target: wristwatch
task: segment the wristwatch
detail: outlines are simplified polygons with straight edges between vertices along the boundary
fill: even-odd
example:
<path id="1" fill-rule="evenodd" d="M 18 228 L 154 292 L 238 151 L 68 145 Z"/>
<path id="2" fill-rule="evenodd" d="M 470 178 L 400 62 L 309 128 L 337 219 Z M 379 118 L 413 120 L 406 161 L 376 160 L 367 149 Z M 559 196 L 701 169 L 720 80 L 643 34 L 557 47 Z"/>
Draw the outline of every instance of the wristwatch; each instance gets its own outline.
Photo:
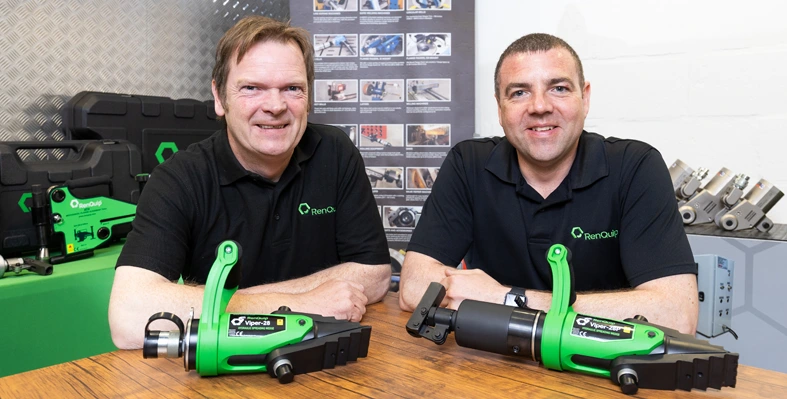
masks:
<path id="1" fill-rule="evenodd" d="M 518 287 L 512 287 L 510 291 L 505 295 L 504 305 L 509 306 L 520 307 L 525 307 L 527 303 L 527 298 L 525 294 L 525 289 Z M 521 302 L 521 306 L 516 301 L 517 298 L 520 298 Z"/>

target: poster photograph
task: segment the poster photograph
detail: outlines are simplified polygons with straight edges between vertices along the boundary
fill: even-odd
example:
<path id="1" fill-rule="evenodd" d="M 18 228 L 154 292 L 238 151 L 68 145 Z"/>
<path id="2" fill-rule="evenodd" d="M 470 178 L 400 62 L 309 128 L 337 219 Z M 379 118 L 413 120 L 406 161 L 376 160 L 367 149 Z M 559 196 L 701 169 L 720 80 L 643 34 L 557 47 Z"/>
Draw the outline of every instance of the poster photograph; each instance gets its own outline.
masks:
<path id="1" fill-rule="evenodd" d="M 403 125 L 399 124 L 362 124 L 360 127 L 360 132 L 361 140 L 359 144 L 362 147 L 403 147 Z"/>
<path id="2" fill-rule="evenodd" d="M 314 102 L 358 102 L 358 81 L 353 79 L 351 80 L 315 80 L 314 86 L 315 96 Z"/>
<path id="3" fill-rule="evenodd" d="M 314 9 L 313 10 L 317 12 L 326 11 L 335 11 L 344 12 L 342 11 L 350 12 L 358 10 L 358 0 L 313 0 Z"/>
<path id="4" fill-rule="evenodd" d="M 358 34 L 322 34 L 320 35 L 314 35 L 313 38 L 315 57 L 356 57 L 358 52 Z"/>
<path id="5" fill-rule="evenodd" d="M 447 102 L 451 101 L 451 79 L 407 79 L 407 101 L 428 101 Z"/>
<path id="6" fill-rule="evenodd" d="M 370 34 L 360 34 L 360 43 L 361 47 L 360 54 L 363 57 L 400 57 L 404 55 L 403 51 L 404 47 L 404 36 L 402 33 L 390 34 L 383 34 L 374 33 Z"/>
<path id="7" fill-rule="evenodd" d="M 450 124 L 407 124 L 407 147 L 426 146 L 451 146 Z"/>
<path id="8" fill-rule="evenodd" d="M 406 185 L 408 190 L 431 190 L 434 183 L 437 178 L 440 168 L 414 167 L 407 167 L 407 178 Z"/>
<path id="9" fill-rule="evenodd" d="M 407 49 L 406 54 L 409 58 L 411 56 L 417 57 L 426 56 L 451 56 L 451 33 L 407 33 Z"/>
<path id="10" fill-rule="evenodd" d="M 360 80 L 361 90 L 361 102 L 368 102 L 372 101 L 385 102 L 404 102 L 404 79 L 397 79 L 395 80 Z"/>
<path id="11" fill-rule="evenodd" d="M 369 178 L 371 185 L 373 189 L 394 190 L 398 190 L 402 189 L 404 185 L 403 176 L 404 167 L 366 167 L 366 173 Z"/>

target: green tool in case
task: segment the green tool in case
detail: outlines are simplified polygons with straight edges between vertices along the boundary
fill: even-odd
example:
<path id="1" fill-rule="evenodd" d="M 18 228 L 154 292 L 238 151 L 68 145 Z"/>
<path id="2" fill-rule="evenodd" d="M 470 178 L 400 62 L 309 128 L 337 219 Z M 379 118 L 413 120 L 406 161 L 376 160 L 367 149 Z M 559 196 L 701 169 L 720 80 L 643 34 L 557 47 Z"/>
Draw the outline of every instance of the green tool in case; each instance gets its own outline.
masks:
<path id="1" fill-rule="evenodd" d="M 131 229 L 131 224 L 135 216 L 136 204 L 130 203 L 104 196 L 97 196 L 82 198 L 73 194 L 75 190 L 103 185 L 107 185 L 111 190 L 112 184 L 109 176 L 98 176 L 67 181 L 63 184 L 50 187 L 47 192 L 49 217 L 48 221 L 51 225 L 51 232 L 55 236 L 59 236 L 61 244 L 61 255 L 49 258 L 52 264 L 60 263 L 92 256 L 94 249 L 105 246 L 113 241 L 126 236 Z M 33 189 L 33 213 L 37 212 L 37 189 Z M 142 187 L 147 180 L 148 174 L 137 175 L 137 180 Z M 46 234 L 42 234 L 43 246 L 47 245 L 44 238 Z"/>

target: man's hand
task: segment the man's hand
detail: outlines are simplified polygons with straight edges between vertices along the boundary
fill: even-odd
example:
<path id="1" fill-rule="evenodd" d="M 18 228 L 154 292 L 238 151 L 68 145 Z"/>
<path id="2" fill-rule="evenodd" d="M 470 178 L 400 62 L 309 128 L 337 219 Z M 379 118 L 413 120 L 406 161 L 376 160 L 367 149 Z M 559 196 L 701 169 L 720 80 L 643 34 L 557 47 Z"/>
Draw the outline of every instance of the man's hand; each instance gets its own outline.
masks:
<path id="1" fill-rule="evenodd" d="M 368 299 L 364 293 L 364 286 L 358 283 L 345 280 L 334 279 L 325 282 L 310 291 L 297 295 L 296 303 L 291 307 L 292 311 L 311 313 L 326 316 L 332 316 L 337 319 L 346 320 L 357 322 L 361 320 L 366 311 L 366 306 Z"/>
<path id="2" fill-rule="evenodd" d="M 445 269 L 445 277 L 440 282 L 446 289 L 446 295 L 441 306 L 445 306 L 452 309 L 457 309 L 461 302 L 466 299 L 495 303 L 502 303 L 506 294 L 510 289 L 502 285 L 480 269 L 463 270 L 455 269 Z"/>

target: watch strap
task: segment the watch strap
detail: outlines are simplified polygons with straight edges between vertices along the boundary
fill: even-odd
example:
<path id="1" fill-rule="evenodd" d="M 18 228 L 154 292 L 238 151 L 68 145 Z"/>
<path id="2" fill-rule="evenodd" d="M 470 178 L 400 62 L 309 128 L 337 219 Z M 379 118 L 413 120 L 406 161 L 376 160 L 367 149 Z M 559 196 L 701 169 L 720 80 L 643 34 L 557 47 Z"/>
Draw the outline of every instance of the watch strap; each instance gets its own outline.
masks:
<path id="1" fill-rule="evenodd" d="M 520 287 L 512 287 L 510 291 L 506 295 L 504 301 L 504 305 L 511 306 L 520 307 L 520 306 L 515 299 L 520 298 L 522 305 L 526 305 L 527 301 L 527 298 L 525 294 L 525 289 Z"/>

